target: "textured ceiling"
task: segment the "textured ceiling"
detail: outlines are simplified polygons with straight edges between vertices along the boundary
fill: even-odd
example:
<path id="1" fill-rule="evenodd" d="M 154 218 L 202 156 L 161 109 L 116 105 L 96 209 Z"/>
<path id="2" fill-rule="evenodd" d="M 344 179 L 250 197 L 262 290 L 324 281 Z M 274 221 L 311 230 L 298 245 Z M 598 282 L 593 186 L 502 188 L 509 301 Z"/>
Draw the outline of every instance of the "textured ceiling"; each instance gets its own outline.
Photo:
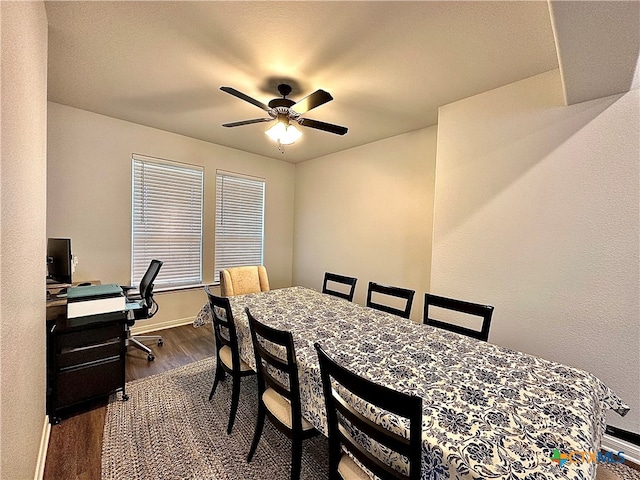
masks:
<path id="1" fill-rule="evenodd" d="M 547 1 L 484 2 L 264 2 L 158 2 L 146 1 L 116 2 L 45 2 L 49 24 L 49 100 L 59 103 L 274 158 L 296 163 L 435 124 L 439 106 L 559 67 Z M 303 137 L 282 154 L 263 132 L 271 125 L 264 123 L 225 129 L 221 123 L 264 117 L 263 110 L 219 90 L 219 86 L 231 86 L 265 103 L 278 96 L 275 87 L 278 79 L 293 79 L 299 87 L 290 95 L 295 101 L 320 88 L 330 91 L 334 100 L 307 113 L 305 117 L 346 126 L 350 129 L 344 137 L 302 127 Z"/>

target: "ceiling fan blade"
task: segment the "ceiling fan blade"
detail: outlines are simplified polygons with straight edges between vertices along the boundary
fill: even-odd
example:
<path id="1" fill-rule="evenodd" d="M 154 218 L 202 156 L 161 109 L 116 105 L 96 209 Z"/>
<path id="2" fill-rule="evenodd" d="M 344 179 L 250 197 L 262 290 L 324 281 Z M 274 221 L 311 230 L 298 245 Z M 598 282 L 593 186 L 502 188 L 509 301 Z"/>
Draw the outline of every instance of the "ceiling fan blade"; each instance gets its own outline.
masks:
<path id="1" fill-rule="evenodd" d="M 221 90 L 243 100 L 244 100 L 268 112 L 270 109 L 267 105 L 231 87 L 226 87 L 224 86 L 219 88 Z"/>
<path id="2" fill-rule="evenodd" d="M 325 91 L 320 89 L 309 95 L 293 105 L 291 109 L 300 114 L 304 114 L 312 109 L 324 104 L 334 99 L 329 93 Z"/>
<path id="3" fill-rule="evenodd" d="M 298 119 L 298 123 L 303 126 L 325 131 L 336 134 L 341 135 L 348 133 L 348 129 L 349 128 L 311 119 L 306 118 L 302 118 Z"/>
<path id="4" fill-rule="evenodd" d="M 251 124 L 265 122 L 271 121 L 275 120 L 272 118 L 258 118 L 256 119 L 255 119 L 226 123 L 221 126 L 226 127 L 233 127 Z"/>

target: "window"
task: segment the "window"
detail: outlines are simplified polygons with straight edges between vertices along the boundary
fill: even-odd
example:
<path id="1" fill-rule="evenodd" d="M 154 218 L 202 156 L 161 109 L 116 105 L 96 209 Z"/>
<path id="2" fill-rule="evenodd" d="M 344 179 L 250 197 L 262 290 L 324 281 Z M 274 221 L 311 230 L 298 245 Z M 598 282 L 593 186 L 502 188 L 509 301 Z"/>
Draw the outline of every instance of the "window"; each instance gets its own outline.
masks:
<path id="1" fill-rule="evenodd" d="M 219 283 L 219 273 L 221 269 L 238 266 L 249 265 L 261 265 L 263 261 L 264 205 L 265 189 L 265 184 L 264 180 L 221 171 L 216 171 L 216 204 L 214 281 Z"/>
<path id="2" fill-rule="evenodd" d="M 155 283 L 155 287 L 190 285 L 202 283 L 202 227 L 203 205 L 203 169 L 199 167 L 134 155 L 132 161 L 132 285 L 138 285 L 153 258 L 164 262 Z"/>

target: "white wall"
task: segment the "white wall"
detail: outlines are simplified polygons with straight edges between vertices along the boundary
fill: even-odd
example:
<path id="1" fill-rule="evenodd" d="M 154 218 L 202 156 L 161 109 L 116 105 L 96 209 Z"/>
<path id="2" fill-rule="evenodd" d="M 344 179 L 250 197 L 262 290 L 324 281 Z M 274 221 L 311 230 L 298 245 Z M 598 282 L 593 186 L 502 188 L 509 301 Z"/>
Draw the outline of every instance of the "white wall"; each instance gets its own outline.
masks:
<path id="1" fill-rule="evenodd" d="M 272 288 L 290 286 L 292 271 L 294 178 L 294 165 L 197 140 L 187 137 L 50 102 L 49 111 L 47 222 L 47 236 L 71 237 L 73 253 L 80 260 L 73 280 L 99 279 L 103 282 L 130 284 L 131 252 L 131 157 L 133 153 L 204 166 L 205 172 L 203 258 L 203 277 L 205 283 L 213 282 L 215 193 L 215 170 L 221 169 L 265 178 L 266 186 L 264 259 Z M 156 294 L 160 312 L 150 321 L 140 324 L 157 325 L 178 320 L 191 320 L 207 299 L 200 287 L 195 290 Z"/>
<path id="2" fill-rule="evenodd" d="M 34 478 L 45 417 L 45 305 L 46 247 L 45 233 L 46 171 L 47 21 L 43 2 L 4 2 L 0 3 L 1 30 L 1 122 L 0 282 L 0 478 L 15 480 Z"/>
<path id="3" fill-rule="evenodd" d="M 639 90 L 564 107 L 558 70 L 552 71 L 442 107 L 439 113 L 433 254 L 431 288 L 434 293 L 493 304 L 496 308 L 489 341 L 584 369 L 597 375 L 633 408 L 626 418 L 611 413 L 607 419 L 613 425 L 636 432 L 640 431 L 640 396 L 639 161 Z"/>
<path id="4" fill-rule="evenodd" d="M 358 277 L 354 301 L 365 304 L 368 281 L 372 281 L 414 289 L 416 294 L 412 311 L 412 319 L 420 319 L 422 315 L 423 294 L 429 288 L 431 253 L 431 237 L 435 159 L 436 127 L 431 127 L 298 164 L 296 170 L 294 264 L 294 284 L 320 289 L 325 271 Z"/>

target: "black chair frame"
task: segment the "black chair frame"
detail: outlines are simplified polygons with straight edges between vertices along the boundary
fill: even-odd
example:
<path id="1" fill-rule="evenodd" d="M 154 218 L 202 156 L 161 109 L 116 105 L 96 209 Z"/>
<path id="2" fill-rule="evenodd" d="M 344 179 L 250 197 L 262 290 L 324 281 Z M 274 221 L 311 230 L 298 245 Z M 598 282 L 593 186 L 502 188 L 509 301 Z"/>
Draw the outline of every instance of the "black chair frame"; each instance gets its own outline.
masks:
<path id="1" fill-rule="evenodd" d="M 488 340 L 492 316 L 494 310 L 494 306 L 479 304 L 425 293 L 423 323 L 428 325 L 471 337 L 483 341 Z M 429 317 L 429 306 L 438 307 L 471 315 L 481 317 L 482 319 L 482 326 L 480 331 L 458 325 L 435 319 Z"/>
<path id="2" fill-rule="evenodd" d="M 366 306 L 385 312 L 400 316 L 409 320 L 415 291 L 408 289 L 369 282 L 366 304 Z M 373 293 L 377 293 L 399 298 L 403 299 L 406 301 L 404 309 L 399 309 L 388 305 L 382 304 L 372 300 Z"/>
<path id="3" fill-rule="evenodd" d="M 330 480 L 339 480 L 338 466 L 340 462 L 343 447 L 371 472 L 383 480 L 392 479 L 417 480 L 421 478 L 422 460 L 422 398 L 394 390 L 359 376 L 334 361 L 327 355 L 319 344 L 315 343 L 319 361 L 327 414 L 328 427 Z M 366 417 L 352 407 L 333 385 L 339 384 L 344 390 L 377 407 L 409 420 L 409 438 L 390 431 Z M 409 460 L 409 473 L 405 474 L 391 467 L 373 455 L 350 434 L 347 428 L 360 432 L 373 440 L 402 455 Z"/>
<path id="4" fill-rule="evenodd" d="M 209 397 L 210 401 L 213 397 L 218 383 L 225 380 L 225 374 L 229 374 L 232 379 L 232 392 L 229 419 L 227 429 L 229 435 L 232 431 L 239 402 L 241 378 L 256 374 L 253 370 L 242 370 L 236 327 L 229 300 L 228 298 L 215 296 L 207 285 L 205 289 L 212 315 L 212 323 L 216 352 L 216 370 L 213 385 Z M 226 346 L 231 350 L 232 369 L 221 360 L 220 351 Z M 220 315 L 220 310 L 224 311 L 224 316 Z"/>
<path id="5" fill-rule="evenodd" d="M 290 332 L 275 329 L 261 323 L 252 316 L 248 308 L 244 309 L 248 317 L 254 350 L 258 377 L 258 416 L 253 440 L 246 460 L 250 462 L 257 448 L 263 429 L 265 416 L 269 418 L 272 424 L 290 439 L 292 444 L 291 480 L 299 480 L 301 471 L 302 443 L 304 439 L 317 435 L 318 431 L 314 428 L 303 431 L 298 371 L 293 338 Z M 263 399 L 263 394 L 269 388 L 288 399 L 291 405 L 291 428 L 284 424 L 266 408 Z M 265 348 L 266 344 L 270 344 L 278 348 L 283 348 L 286 354 L 284 359 L 278 357 Z M 275 377 L 269 369 L 274 369 L 285 374 L 288 378 L 288 387 Z M 265 343 L 264 347 L 260 339 Z"/>
<path id="6" fill-rule="evenodd" d="M 163 342 L 162 337 L 158 335 L 140 335 L 132 336 L 129 329 L 134 325 L 136 320 L 150 319 L 158 312 L 158 305 L 153 296 L 154 282 L 163 264 L 160 260 L 153 259 L 142 278 L 138 290 L 138 294 L 128 293 L 136 288 L 132 286 L 121 286 L 128 303 L 137 303 L 136 309 L 132 309 L 133 315 L 133 319 L 127 320 L 127 343 L 147 353 L 147 360 L 152 362 L 155 358 L 153 351 L 147 346 L 142 343 L 142 340 L 155 340 L 158 346 L 162 346 Z"/>
<path id="7" fill-rule="evenodd" d="M 343 298 L 349 301 L 353 301 L 357 279 L 357 278 L 345 276 L 329 272 L 325 272 L 322 290 L 322 293 L 329 294 L 341 298 Z M 350 286 L 350 290 L 348 294 L 340 291 L 334 290 L 328 287 L 328 282 L 334 282 Z"/>

